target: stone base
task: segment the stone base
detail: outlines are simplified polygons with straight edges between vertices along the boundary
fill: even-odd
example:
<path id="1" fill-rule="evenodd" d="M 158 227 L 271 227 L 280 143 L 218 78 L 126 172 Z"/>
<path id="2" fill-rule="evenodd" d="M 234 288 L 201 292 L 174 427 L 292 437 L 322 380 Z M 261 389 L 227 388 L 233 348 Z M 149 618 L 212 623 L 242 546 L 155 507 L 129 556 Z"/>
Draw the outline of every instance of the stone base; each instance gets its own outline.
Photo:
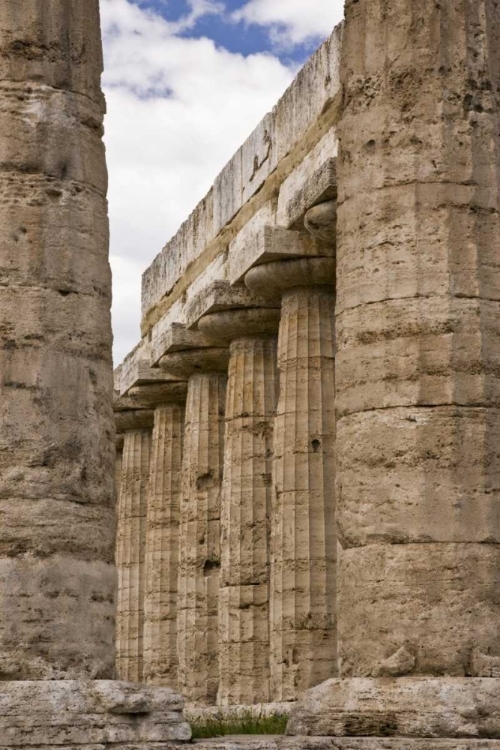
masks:
<path id="1" fill-rule="evenodd" d="M 448 739 L 422 739 L 370 737 L 361 738 L 291 737 L 226 737 L 228 738 L 196 741 L 195 746 L 196 750 L 500 750 L 500 740 Z"/>
<path id="2" fill-rule="evenodd" d="M 500 678 L 405 678 L 395 678 L 330 680 L 307 692 L 292 711 L 287 733 L 294 736 L 357 737 L 374 738 L 363 740 L 367 747 L 386 747 L 384 737 L 405 738 L 431 738 L 454 739 L 451 743 L 442 747 L 458 747 L 457 740 L 475 740 L 500 738 Z M 419 748 L 440 747 L 434 740 L 410 745 Z M 407 739 L 394 739 L 394 747 L 406 747 Z M 344 743 L 343 747 L 355 747 Z M 464 747 L 470 747 L 465 741 Z"/>
<path id="3" fill-rule="evenodd" d="M 272 703 L 262 703 L 250 705 L 212 706 L 206 707 L 191 703 L 187 703 L 184 710 L 184 716 L 188 722 L 212 719 L 229 720 L 242 718 L 250 715 L 257 719 L 277 715 L 284 715 L 289 716 L 296 702 L 274 702 Z"/>
<path id="4" fill-rule="evenodd" d="M 192 733 L 182 714 L 184 700 L 168 688 L 159 688 L 114 681 L 65 681 L 15 682 L 0 682 L 0 750 L 16 750 L 23 747 L 32 750 L 47 750 L 52 747 L 61 750 L 105 750 L 109 748 L 116 750 L 163 750 L 172 746 L 171 741 L 188 741 Z"/>

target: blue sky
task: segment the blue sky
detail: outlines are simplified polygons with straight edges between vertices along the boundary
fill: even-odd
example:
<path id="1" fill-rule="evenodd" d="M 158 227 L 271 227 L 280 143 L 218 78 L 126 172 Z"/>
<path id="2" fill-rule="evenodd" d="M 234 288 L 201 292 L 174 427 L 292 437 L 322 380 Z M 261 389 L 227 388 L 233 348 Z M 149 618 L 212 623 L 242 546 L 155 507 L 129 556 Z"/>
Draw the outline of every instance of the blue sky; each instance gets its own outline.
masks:
<path id="1" fill-rule="evenodd" d="M 140 341 L 140 276 L 209 189 L 221 169 L 290 84 L 302 64 L 343 18 L 343 0 L 100 0 L 105 61 L 103 85 L 107 100 L 106 143 L 110 183 L 109 194 L 113 280 L 113 325 L 115 337 L 115 365 Z"/>

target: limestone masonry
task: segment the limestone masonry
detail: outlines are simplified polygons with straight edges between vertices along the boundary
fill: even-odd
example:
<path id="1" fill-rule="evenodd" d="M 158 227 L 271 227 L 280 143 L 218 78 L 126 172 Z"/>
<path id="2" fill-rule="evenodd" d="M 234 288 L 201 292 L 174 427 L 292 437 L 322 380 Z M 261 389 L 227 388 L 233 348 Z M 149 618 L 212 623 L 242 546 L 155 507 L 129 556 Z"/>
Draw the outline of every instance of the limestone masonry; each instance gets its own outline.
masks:
<path id="1" fill-rule="evenodd" d="M 111 362 L 110 289 L 98 0 L 0 0 L 0 749 L 179 750 L 192 736 L 185 716 L 290 713 L 286 737 L 222 738 L 199 743 L 200 750 L 500 750 L 500 0 L 346 0 L 345 20 L 307 63 L 290 88 L 217 178 L 212 189 L 143 276 L 141 340 L 113 375 Z"/>

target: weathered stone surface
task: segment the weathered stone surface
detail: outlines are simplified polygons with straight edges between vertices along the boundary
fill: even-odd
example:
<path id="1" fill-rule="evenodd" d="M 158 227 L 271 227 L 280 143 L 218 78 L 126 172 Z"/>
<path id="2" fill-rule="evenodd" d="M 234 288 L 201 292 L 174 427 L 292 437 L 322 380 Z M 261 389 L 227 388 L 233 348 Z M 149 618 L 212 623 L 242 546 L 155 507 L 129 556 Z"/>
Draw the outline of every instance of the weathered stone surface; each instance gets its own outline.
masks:
<path id="1" fill-rule="evenodd" d="M 138 682 L 143 680 L 144 614 L 146 536 L 147 509 L 151 443 L 151 430 L 138 427 L 125 431 L 122 471 L 122 479 L 118 510 L 118 522 L 116 556 L 116 563 L 118 571 L 118 593 L 116 635 L 116 665 L 118 674 L 121 679 Z"/>
<path id="2" fill-rule="evenodd" d="M 203 316 L 235 308 L 250 308 L 273 307 L 273 304 L 252 292 L 243 284 L 232 286 L 227 281 L 218 281 L 201 290 L 187 307 L 186 316 L 188 327 L 195 326 Z M 279 301 L 274 303 L 274 307 L 279 307 Z"/>
<path id="3" fill-rule="evenodd" d="M 278 383 L 275 338 L 256 337 L 235 338 L 231 344 L 226 407 L 226 425 L 224 451 L 224 476 L 221 505 L 221 570 L 219 615 L 220 625 L 220 683 L 218 697 L 218 705 L 251 704 L 269 701 L 269 627 L 270 539 L 272 491 L 272 455 L 273 421 L 276 408 Z"/>
<path id="4" fill-rule="evenodd" d="M 100 91 L 101 56 L 97 0 L 68 2 L 51 0 L 46 4 L 7 0 L 0 7 L 0 458 L 0 520 L 2 528 L 0 551 L 0 678 L 9 679 L 111 678 L 114 673 L 114 594 L 116 582 L 113 560 L 114 465 L 110 307 L 110 277 L 105 193 L 107 182 L 102 135 L 103 100 Z"/>
<path id="5" fill-rule="evenodd" d="M 170 741 L 189 740 L 192 732 L 182 717 L 183 699 L 167 688 L 149 688 L 121 682 L 101 681 L 67 681 L 3 682 L 0 686 L 0 748 L 30 748 L 37 750 L 57 747 L 105 750 L 111 747 L 132 750 L 148 750 L 152 747 L 170 748 Z"/>
<path id="6" fill-rule="evenodd" d="M 147 683 L 177 687 L 177 605 L 179 562 L 179 538 L 182 448 L 184 428 L 184 406 L 169 404 L 155 409 L 155 420 L 153 432 L 148 494 L 145 586 L 144 663 L 144 678 Z"/>
<path id="7" fill-rule="evenodd" d="M 302 229 L 304 225 L 304 219 L 306 214 L 312 207 L 322 203 L 335 200 L 337 195 L 336 159 L 330 156 L 321 165 L 308 179 L 304 180 L 300 188 L 294 193 L 292 198 L 286 203 L 286 226 L 290 228 Z"/>
<path id="8" fill-rule="evenodd" d="M 304 226 L 313 237 L 335 248 L 336 242 L 336 228 L 337 205 L 336 200 L 330 200 L 319 204 L 309 209 L 305 215 L 304 220 Z"/>
<path id="9" fill-rule="evenodd" d="M 433 739 L 426 739 L 374 737 L 353 738 L 341 737 L 332 738 L 324 737 L 256 737 L 247 736 L 243 737 L 228 737 L 217 739 L 195 741 L 194 746 L 199 750 L 497 750 L 500 746 L 500 741 L 492 739 L 455 739 L 451 740 Z"/>
<path id="10" fill-rule="evenodd" d="M 341 26 L 333 34 L 307 63 L 270 115 L 264 119 L 216 180 L 213 188 L 155 260 L 143 277 L 142 305 L 143 315 L 142 331 L 145 336 L 154 324 L 197 275 L 215 257 L 224 253 L 228 244 L 249 219 L 271 198 L 294 169 L 302 163 L 306 152 L 315 147 L 335 121 L 340 108 L 341 94 L 339 83 L 339 58 L 341 39 Z"/>
<path id="11" fill-rule="evenodd" d="M 246 273 L 255 266 L 274 261 L 292 258 L 326 256 L 333 253 L 332 249 L 327 247 L 322 243 L 314 240 L 309 234 L 276 226 L 262 226 L 249 236 L 243 232 L 235 239 L 230 248 L 230 279 L 233 284 L 244 279 Z"/>
<path id="12" fill-rule="evenodd" d="M 287 733 L 292 735 L 369 736 L 379 737 L 478 738 L 498 738 L 500 734 L 500 679 L 436 677 L 420 678 L 330 680 L 307 692 L 292 711 Z"/>
<path id="13" fill-rule="evenodd" d="M 406 0 L 348 0 L 341 74 L 345 92 L 345 109 L 339 125 L 337 295 L 338 362 L 337 487 L 339 543 L 339 653 L 342 676 L 443 675 L 435 690 L 449 691 L 450 705 L 436 721 L 447 722 L 457 699 L 448 684 L 448 675 L 495 675 L 500 655 L 498 623 L 498 456 L 500 413 L 498 406 L 498 355 L 500 204 L 500 140 L 499 119 L 500 93 L 500 6 L 493 0 L 410 3 Z M 408 693 L 415 721 L 425 721 L 425 709 Z M 474 728 L 481 724 L 481 707 L 473 705 L 466 721 Z M 387 708 L 403 688 L 396 678 L 385 696 Z M 393 733 L 409 733 L 397 725 Z"/>
<path id="14" fill-rule="evenodd" d="M 222 483 L 225 399 L 226 395 L 226 376 L 220 373 L 192 375 L 189 379 L 183 452 L 180 533 L 180 550 L 177 629 L 179 666 L 178 675 L 179 688 L 189 701 L 205 704 L 216 703 L 219 677 L 218 648 L 219 633 L 218 613 L 220 561 L 220 496 Z"/>

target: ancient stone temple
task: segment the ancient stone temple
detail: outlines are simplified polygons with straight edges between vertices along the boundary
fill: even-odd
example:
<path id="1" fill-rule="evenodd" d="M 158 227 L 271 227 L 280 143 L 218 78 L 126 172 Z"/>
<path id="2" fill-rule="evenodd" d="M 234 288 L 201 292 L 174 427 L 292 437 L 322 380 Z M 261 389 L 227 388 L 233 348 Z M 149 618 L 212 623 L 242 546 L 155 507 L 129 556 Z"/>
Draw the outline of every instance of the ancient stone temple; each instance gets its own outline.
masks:
<path id="1" fill-rule="evenodd" d="M 208 750 L 500 750 L 500 0 L 346 0 L 345 21 L 307 63 L 287 92 L 216 179 L 212 189 L 143 276 L 141 339 L 112 376 L 106 173 L 102 140 L 101 49 L 97 0 L 0 0 L 0 313 L 0 749 L 178 750 L 191 736 L 181 710 L 231 712 L 243 707 L 291 713 L 286 738 L 231 739 L 199 746 Z"/>

